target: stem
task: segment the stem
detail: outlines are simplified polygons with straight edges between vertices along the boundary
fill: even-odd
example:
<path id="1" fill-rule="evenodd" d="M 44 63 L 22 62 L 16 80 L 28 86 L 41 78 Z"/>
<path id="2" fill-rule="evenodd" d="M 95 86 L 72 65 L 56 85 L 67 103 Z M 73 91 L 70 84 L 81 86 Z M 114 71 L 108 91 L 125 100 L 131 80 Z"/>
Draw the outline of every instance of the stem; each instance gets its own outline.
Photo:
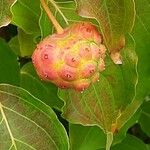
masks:
<path id="1" fill-rule="evenodd" d="M 52 22 L 58 34 L 64 33 L 63 32 L 64 30 L 63 29 L 57 21 L 55 17 L 53 15 L 46 3 L 45 0 L 40 0 L 42 6 L 45 11 L 46 12 L 48 17 Z"/>
<path id="2" fill-rule="evenodd" d="M 107 135 L 106 148 L 106 150 L 110 150 L 113 140 L 113 133 L 112 132 L 108 132 Z"/>

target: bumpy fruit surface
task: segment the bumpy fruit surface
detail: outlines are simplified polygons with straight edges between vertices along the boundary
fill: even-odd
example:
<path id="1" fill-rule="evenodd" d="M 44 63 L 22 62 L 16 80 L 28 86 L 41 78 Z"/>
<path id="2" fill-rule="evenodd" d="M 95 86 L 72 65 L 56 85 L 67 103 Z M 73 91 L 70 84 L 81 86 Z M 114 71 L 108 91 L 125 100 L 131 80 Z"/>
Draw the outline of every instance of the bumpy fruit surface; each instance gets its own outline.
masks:
<path id="1" fill-rule="evenodd" d="M 74 89 L 78 91 L 82 91 L 90 86 L 90 84 L 96 82 L 99 78 L 99 73 L 104 70 L 105 65 L 104 62 L 106 48 L 102 43 L 102 38 L 98 31 L 97 31 L 96 27 L 89 23 L 85 22 L 74 24 L 64 30 L 63 34 L 54 34 L 45 38 L 45 39 L 38 44 L 32 56 L 33 63 L 40 78 L 47 81 L 50 81 L 55 84 L 59 87 L 65 89 L 70 88 Z"/>

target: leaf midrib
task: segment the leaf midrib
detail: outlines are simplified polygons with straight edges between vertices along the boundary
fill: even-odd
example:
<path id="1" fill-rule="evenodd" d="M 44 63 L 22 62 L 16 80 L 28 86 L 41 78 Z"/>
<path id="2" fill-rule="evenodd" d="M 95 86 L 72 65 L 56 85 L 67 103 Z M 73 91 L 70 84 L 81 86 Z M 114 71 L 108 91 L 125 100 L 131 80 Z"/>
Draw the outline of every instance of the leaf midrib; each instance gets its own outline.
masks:
<path id="1" fill-rule="evenodd" d="M 3 106 L 0 101 L 0 111 L 2 115 L 3 120 L 4 119 L 6 126 L 7 129 L 9 133 L 11 141 L 12 141 L 12 144 L 16 150 L 17 150 L 17 148 L 13 135 L 11 131 L 11 129 L 9 125 L 8 121 L 3 109 Z"/>

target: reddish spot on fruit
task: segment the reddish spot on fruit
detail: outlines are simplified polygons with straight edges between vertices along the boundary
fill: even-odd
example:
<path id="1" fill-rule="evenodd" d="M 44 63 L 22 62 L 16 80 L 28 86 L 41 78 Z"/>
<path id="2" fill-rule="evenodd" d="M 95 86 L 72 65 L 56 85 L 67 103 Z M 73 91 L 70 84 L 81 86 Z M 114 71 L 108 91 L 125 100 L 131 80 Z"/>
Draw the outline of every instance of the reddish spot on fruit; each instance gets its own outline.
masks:
<path id="1" fill-rule="evenodd" d="M 89 28 L 87 28 L 86 31 L 90 33 L 93 31 Z"/>
<path id="2" fill-rule="evenodd" d="M 72 58 L 71 61 L 74 62 L 76 61 L 75 58 Z"/>
<path id="3" fill-rule="evenodd" d="M 76 69 L 66 65 L 62 67 L 59 72 L 59 76 L 63 79 L 67 81 L 72 81 L 76 79 L 77 77 L 77 73 Z"/>
<path id="4" fill-rule="evenodd" d="M 46 73 L 44 73 L 44 77 L 47 79 L 48 78 L 48 74 Z"/>
<path id="5" fill-rule="evenodd" d="M 85 48 L 85 51 L 90 52 L 89 48 Z"/>
<path id="6" fill-rule="evenodd" d="M 48 54 L 44 54 L 44 59 L 48 59 Z"/>
<path id="7" fill-rule="evenodd" d="M 79 53 L 79 54 L 81 57 L 82 58 L 88 60 L 92 59 L 92 53 L 90 47 L 88 47 L 88 44 L 83 44 L 85 45 L 81 46 Z"/>
<path id="8" fill-rule="evenodd" d="M 101 51 L 99 46 L 94 43 L 93 42 L 90 46 L 92 51 L 92 58 L 96 60 L 96 61 L 100 59 L 99 58 L 101 57 Z"/>
<path id="9" fill-rule="evenodd" d="M 67 50 L 71 48 L 70 47 L 66 47 Z"/>
<path id="10" fill-rule="evenodd" d="M 91 77 L 95 72 L 96 70 L 97 65 L 98 64 L 94 63 L 89 62 L 89 63 L 84 65 L 82 71 L 82 76 L 85 78 Z"/>
<path id="11" fill-rule="evenodd" d="M 65 60 L 66 64 L 72 67 L 78 67 L 78 66 L 80 63 L 80 59 L 81 59 L 77 54 L 73 53 L 68 53 L 67 55 L 66 53 Z"/>

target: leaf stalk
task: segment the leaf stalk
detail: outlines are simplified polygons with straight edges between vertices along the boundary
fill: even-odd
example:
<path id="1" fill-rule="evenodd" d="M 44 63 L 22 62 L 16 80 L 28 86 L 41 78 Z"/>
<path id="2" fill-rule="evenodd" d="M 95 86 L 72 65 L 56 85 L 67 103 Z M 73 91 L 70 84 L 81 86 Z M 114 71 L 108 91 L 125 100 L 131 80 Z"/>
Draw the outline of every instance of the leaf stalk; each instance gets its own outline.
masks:
<path id="1" fill-rule="evenodd" d="M 113 140 L 113 133 L 112 132 L 108 132 L 107 135 L 106 148 L 106 150 L 110 150 Z"/>

